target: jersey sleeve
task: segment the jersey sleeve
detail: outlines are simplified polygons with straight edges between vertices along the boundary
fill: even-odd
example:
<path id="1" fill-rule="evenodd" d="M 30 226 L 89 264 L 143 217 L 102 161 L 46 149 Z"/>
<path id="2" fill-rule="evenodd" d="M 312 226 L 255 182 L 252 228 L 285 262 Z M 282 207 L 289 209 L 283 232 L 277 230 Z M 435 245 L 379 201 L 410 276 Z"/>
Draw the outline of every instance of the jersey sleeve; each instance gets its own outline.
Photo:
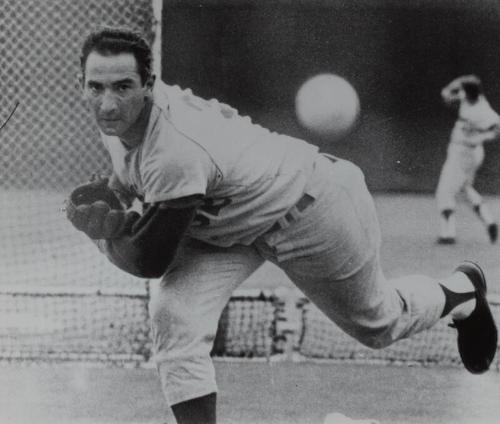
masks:
<path id="1" fill-rule="evenodd" d="M 136 215 L 130 228 L 118 239 L 99 239 L 96 243 L 100 251 L 115 265 L 122 270 L 141 278 L 157 278 L 161 277 L 173 260 L 179 245 L 194 216 L 197 207 L 195 203 L 185 207 L 172 207 L 165 202 L 148 205 L 141 216 Z"/>
<path id="2" fill-rule="evenodd" d="M 148 203 L 161 202 L 198 195 L 204 196 L 213 177 L 217 173 L 215 165 L 205 150 L 190 140 L 185 141 L 175 149 L 171 149 L 169 153 L 154 151 L 144 159 L 142 176 L 144 192 L 144 201 Z"/>

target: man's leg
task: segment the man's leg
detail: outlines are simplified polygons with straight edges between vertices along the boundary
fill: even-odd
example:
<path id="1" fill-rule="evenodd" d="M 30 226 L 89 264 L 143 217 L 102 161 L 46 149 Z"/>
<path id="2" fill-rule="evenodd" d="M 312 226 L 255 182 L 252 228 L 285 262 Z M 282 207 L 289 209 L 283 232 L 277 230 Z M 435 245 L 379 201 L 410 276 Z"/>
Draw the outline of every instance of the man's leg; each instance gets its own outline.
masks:
<path id="1" fill-rule="evenodd" d="M 455 210 L 450 208 L 439 210 L 439 235 L 437 241 L 440 244 L 454 244 L 456 241 L 456 227 Z"/>
<path id="2" fill-rule="evenodd" d="M 199 242 L 192 241 L 183 248 L 162 281 L 152 287 L 150 309 L 154 352 L 164 394 L 179 424 L 205 424 L 216 423 L 216 393 L 217 389 L 213 364 L 210 356 L 220 316 L 234 289 L 253 273 L 264 261 L 253 248 L 241 246 L 227 249 L 213 247 Z"/>
<path id="3" fill-rule="evenodd" d="M 401 339 L 406 338 L 431 327 L 441 318 L 450 317 L 453 321 L 453 325 L 458 331 L 458 347 L 464 366 L 472 373 L 482 373 L 488 370 L 495 356 L 497 341 L 497 330 L 490 310 L 486 300 L 486 282 L 479 267 L 472 263 L 463 262 L 452 274 L 444 278 L 435 279 L 422 275 L 411 275 L 389 280 L 384 277 L 377 260 L 369 262 L 358 272 L 351 277 L 341 281 L 294 277 L 294 273 L 286 271 L 297 285 L 328 317 L 347 333 L 365 345 L 372 348 L 383 348 Z"/>
<path id="4" fill-rule="evenodd" d="M 472 206 L 473 210 L 478 217 L 485 226 L 491 243 L 496 243 L 498 236 L 498 227 L 489 208 L 484 202 L 482 197 L 470 184 L 465 186 L 464 191 L 467 199 Z"/>
<path id="5" fill-rule="evenodd" d="M 456 205 L 456 197 L 464 180 L 463 172 L 459 172 L 459 169 L 455 166 L 445 163 L 441 172 L 435 195 L 439 214 L 439 230 L 437 242 L 440 244 L 454 244 L 456 240 L 456 217 L 455 213 Z"/>
<path id="6" fill-rule="evenodd" d="M 390 280 L 386 279 L 379 265 L 378 257 L 373 257 L 363 267 L 348 277 L 336 279 L 335 275 L 307 279 L 301 270 L 297 273 L 297 263 L 284 265 L 283 269 L 310 300 L 344 331 L 368 347 L 378 349 L 386 347 L 400 339 L 406 338 L 420 331 L 430 328 L 440 319 L 445 303 L 445 296 L 437 281 L 424 275 L 410 275 Z"/>
<path id="7" fill-rule="evenodd" d="M 171 407 L 178 424 L 198 424 L 203 423 L 205 424 L 216 423 L 216 393 L 210 393 L 210 394 L 197 398 L 184 401 L 176 404 Z"/>
<path id="8" fill-rule="evenodd" d="M 380 234 L 374 203 L 367 189 L 361 172 L 351 164 L 343 162 L 326 165 L 324 160 L 316 164 L 316 170 L 311 186 L 317 190 L 315 203 L 288 227 L 265 236 L 262 242 L 270 247 L 260 250 L 285 271 L 294 283 L 332 320 L 346 332 L 367 346 L 374 348 L 381 348 L 433 326 L 446 312 L 458 321 L 468 318 L 476 309 L 476 300 L 484 306 L 484 297 L 477 289 L 482 283 L 472 282 L 479 279 L 477 271 L 467 274 L 461 269 L 446 278 L 436 279 L 421 275 L 412 275 L 390 280 L 386 279 L 381 268 L 379 258 Z M 496 343 L 494 323 L 482 313 L 487 318 L 482 322 L 491 329 L 483 353 L 490 360 L 492 345 Z M 471 337 L 466 337 L 470 345 Z"/>

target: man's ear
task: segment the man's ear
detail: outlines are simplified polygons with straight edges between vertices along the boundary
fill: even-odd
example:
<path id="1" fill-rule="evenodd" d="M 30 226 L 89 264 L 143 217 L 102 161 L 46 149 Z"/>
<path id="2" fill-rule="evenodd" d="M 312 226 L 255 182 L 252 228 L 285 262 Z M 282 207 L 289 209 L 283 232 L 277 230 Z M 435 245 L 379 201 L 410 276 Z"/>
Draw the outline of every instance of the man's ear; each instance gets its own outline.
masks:
<path id="1" fill-rule="evenodd" d="M 148 79 L 145 84 L 145 86 L 148 90 L 152 90 L 153 87 L 156 79 L 156 75 L 152 74 Z"/>
<path id="2" fill-rule="evenodd" d="M 84 89 L 85 79 L 83 74 L 82 73 L 78 73 L 76 77 L 77 88 L 81 89 L 82 90 Z"/>

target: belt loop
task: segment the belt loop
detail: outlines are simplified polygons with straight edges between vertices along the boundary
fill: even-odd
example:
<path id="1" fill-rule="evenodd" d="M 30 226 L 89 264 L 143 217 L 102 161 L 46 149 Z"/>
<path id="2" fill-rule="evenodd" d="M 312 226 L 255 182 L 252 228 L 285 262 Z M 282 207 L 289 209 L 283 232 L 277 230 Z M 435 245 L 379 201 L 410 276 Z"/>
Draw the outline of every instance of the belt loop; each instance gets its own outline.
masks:
<path id="1" fill-rule="evenodd" d="M 287 212 L 285 216 L 281 218 L 272 226 L 270 232 L 275 231 L 279 229 L 283 229 L 287 228 L 290 224 L 298 219 L 300 214 L 301 213 L 314 203 L 315 199 L 314 197 L 306 193 L 305 193 L 293 207 Z"/>
<path id="2" fill-rule="evenodd" d="M 296 209 L 300 212 L 302 212 L 306 209 L 313 203 L 314 203 L 315 199 L 314 197 L 307 193 L 305 193 L 299 200 L 295 205 Z"/>

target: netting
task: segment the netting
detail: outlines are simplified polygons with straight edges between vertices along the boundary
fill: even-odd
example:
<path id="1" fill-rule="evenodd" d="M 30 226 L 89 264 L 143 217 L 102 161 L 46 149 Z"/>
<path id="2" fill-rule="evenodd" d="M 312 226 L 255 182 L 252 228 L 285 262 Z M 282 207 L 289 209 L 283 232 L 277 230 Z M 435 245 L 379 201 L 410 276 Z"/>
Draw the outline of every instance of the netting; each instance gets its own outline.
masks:
<path id="1" fill-rule="evenodd" d="M 94 293 L 66 293 L 45 291 L 41 293 L 27 292 L 1 293 L 0 298 L 2 306 L 2 322 L 0 329 L 1 350 L 0 355 L 1 359 L 32 361 L 73 360 L 130 362 L 147 360 L 150 355 L 149 329 L 147 308 L 144 295 L 110 295 Z"/>
<path id="2" fill-rule="evenodd" d="M 303 325 L 296 351 L 301 355 L 308 358 L 329 359 L 342 361 L 365 362 L 399 363 L 408 364 L 414 363 L 443 365 L 447 366 L 460 365 L 461 361 L 457 350 L 456 331 L 448 326 L 449 321 L 443 319 L 430 329 L 417 334 L 408 339 L 401 340 L 386 348 L 374 350 L 364 346 L 347 335 L 330 321 L 313 305 L 307 301 L 302 301 L 300 305 L 303 321 Z M 500 299 L 495 299 L 490 301 L 497 323 L 500 318 Z M 500 366 L 500 359 L 497 355 L 493 368 L 498 370 Z"/>
<path id="3" fill-rule="evenodd" d="M 82 361 L 120 364 L 133 363 L 139 364 L 148 362 L 152 355 L 148 309 L 148 293 L 122 294 L 88 290 L 73 290 L 69 292 L 48 287 L 24 291 L 17 286 L 13 291 L 0 291 L 0 360 L 40 362 Z M 223 312 L 212 354 L 216 356 L 243 357 L 269 357 L 279 352 L 276 323 L 279 319 L 279 301 L 274 294 L 261 292 L 256 294 L 240 293 L 233 296 Z"/>
<path id="4" fill-rule="evenodd" d="M 0 154 L 2 161 L 0 185 L 4 188 L 63 190 L 89 177 L 92 172 L 108 170 L 108 159 L 96 137 L 96 129 L 81 100 L 76 77 L 79 71 L 79 50 L 85 35 L 99 25 L 125 25 L 141 30 L 152 40 L 154 27 L 151 0 L 114 0 L 110 1 L 92 0 L 0 0 L 0 57 L 1 83 L 0 112 L 6 114 L 15 102 L 19 101 L 19 107 L 10 124 L 1 133 Z"/>
<path id="5" fill-rule="evenodd" d="M 39 292 L 31 290 L 25 292 L 16 287 L 16 291 L 0 291 L 1 318 L 0 323 L 0 361 L 33 361 L 37 362 L 84 361 L 119 364 L 132 363 L 138 365 L 147 363 L 153 355 L 148 310 L 148 294 L 136 293 L 121 294 L 87 290 L 74 290 L 66 292 L 60 289 L 40 288 Z M 431 329 L 420 333 L 409 339 L 399 341 L 384 349 L 376 350 L 367 348 L 343 332 L 323 315 L 315 306 L 302 297 L 298 297 L 292 302 L 286 301 L 275 291 L 236 291 L 222 313 L 212 352 L 213 357 L 254 358 L 310 359 L 401 364 L 413 364 L 462 366 L 456 344 L 456 331 L 448 327 L 445 319 Z M 496 299 L 490 302 L 495 318 L 500 320 L 500 300 Z M 500 370 L 500 357 L 496 356 L 492 369 Z"/>
<path id="6" fill-rule="evenodd" d="M 0 0 L 0 122 L 4 121 L 15 103 L 20 102 L 17 110 L 0 134 L 0 199 L 1 203 L 0 254 L 2 260 L 0 272 L 0 287 L 13 284 L 50 285 L 73 287 L 92 287 L 113 286 L 118 291 L 126 291 L 143 283 L 111 268 L 100 256 L 94 247 L 69 228 L 60 209 L 70 188 L 88 179 L 95 172 L 106 176 L 110 171 L 109 159 L 99 140 L 96 128 L 82 101 L 77 82 L 80 46 L 86 34 L 100 25 L 125 25 L 140 30 L 152 41 L 154 33 L 154 19 L 151 0 L 115 0 L 111 1 L 91 0 Z"/>
<path id="7" fill-rule="evenodd" d="M 261 292 L 253 295 L 245 294 L 234 294 L 222 314 L 212 353 L 215 356 L 251 357 L 269 357 L 274 354 L 282 352 L 279 346 L 279 335 L 276 323 L 280 318 L 280 299 L 272 293 Z"/>
<path id="8" fill-rule="evenodd" d="M 2 336 L 4 356 L 11 357 L 21 354 L 32 356 L 73 355 L 81 351 L 88 356 L 106 353 L 147 355 L 144 343 L 136 344 L 147 332 L 146 310 L 144 298 L 147 294 L 145 281 L 134 278 L 116 269 L 80 234 L 69 226 L 61 208 L 70 188 L 88 179 L 94 173 L 105 175 L 110 172 L 109 159 L 98 138 L 97 130 L 82 101 L 77 79 L 81 43 L 88 32 L 102 25 L 126 26 L 142 31 L 150 41 L 154 41 L 155 19 L 151 0 L 0 0 L 0 126 L 18 102 L 17 110 L 0 134 L 0 320 L 3 324 Z M 95 295 L 112 291 L 113 296 Z"/>

